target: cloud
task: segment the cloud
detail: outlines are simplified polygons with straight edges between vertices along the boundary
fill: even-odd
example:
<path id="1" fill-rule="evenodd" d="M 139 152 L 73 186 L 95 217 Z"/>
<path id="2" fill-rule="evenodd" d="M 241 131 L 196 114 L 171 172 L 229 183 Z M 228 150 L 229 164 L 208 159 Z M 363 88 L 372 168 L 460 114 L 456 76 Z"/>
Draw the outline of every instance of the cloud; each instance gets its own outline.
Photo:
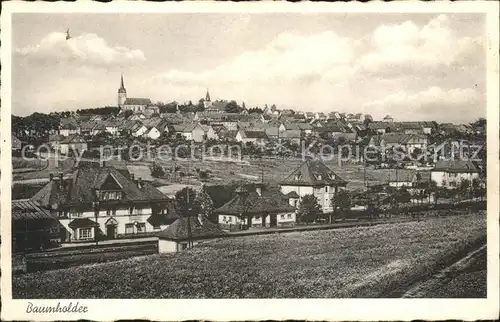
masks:
<path id="1" fill-rule="evenodd" d="M 471 88 L 456 88 L 447 90 L 440 87 L 434 86 L 418 92 L 410 92 L 403 90 L 398 91 L 387 96 L 385 98 L 366 103 L 364 107 L 369 110 L 373 111 L 381 117 L 386 113 L 393 115 L 398 115 L 400 119 L 409 120 L 426 120 L 449 121 L 451 117 L 456 120 L 469 121 L 478 117 L 486 115 L 485 102 L 485 96 Z"/>
<path id="2" fill-rule="evenodd" d="M 472 62 L 481 62 L 484 51 L 481 37 L 463 37 L 456 35 L 451 27 L 449 17 L 442 14 L 433 19 L 427 24 L 421 27 L 410 21 L 399 24 L 383 25 L 376 28 L 371 37 L 371 50 L 359 58 L 360 68 L 367 72 L 387 76 L 410 72 L 419 73 L 428 73 L 429 69 L 463 65 Z"/>
<path id="3" fill-rule="evenodd" d="M 138 49 L 131 49 L 121 46 L 111 46 L 102 38 L 95 34 L 87 33 L 66 40 L 66 33 L 52 32 L 40 40 L 38 44 L 21 48 L 15 50 L 16 54 L 31 60 L 49 64 L 62 63 L 76 63 L 91 66 L 103 66 L 122 65 L 145 61 L 146 57 L 142 51 Z"/>
<path id="4" fill-rule="evenodd" d="M 196 72 L 173 70 L 167 72 L 156 77 L 157 82 L 172 83 L 183 85 L 190 84 L 230 83 L 260 82 L 279 84 L 285 82 L 296 81 L 309 83 L 316 80 L 320 80 L 325 72 L 332 74 L 335 69 L 344 68 L 354 59 L 354 43 L 348 38 L 341 37 L 332 31 L 328 31 L 310 36 L 303 36 L 286 32 L 279 35 L 274 40 L 261 50 L 242 53 L 226 63 L 212 69 Z"/>

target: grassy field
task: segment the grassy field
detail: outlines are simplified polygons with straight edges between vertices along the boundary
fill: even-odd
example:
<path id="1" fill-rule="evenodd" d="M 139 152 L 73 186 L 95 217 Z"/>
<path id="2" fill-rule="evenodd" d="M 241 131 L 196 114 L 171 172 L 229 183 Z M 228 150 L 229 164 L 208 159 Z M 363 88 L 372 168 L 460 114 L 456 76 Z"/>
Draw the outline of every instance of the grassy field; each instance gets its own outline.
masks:
<path id="1" fill-rule="evenodd" d="M 466 253 L 471 246 L 486 236 L 486 217 L 478 214 L 425 220 L 425 221 L 360 228 L 242 237 L 213 241 L 181 253 L 155 255 L 114 262 L 23 275 L 13 279 L 13 298 L 303 298 L 360 298 L 383 297 L 402 285 L 430 274 L 447 262 Z M 477 284 L 485 287 L 486 280 L 478 280 Z"/>
<path id="2" fill-rule="evenodd" d="M 260 182 L 263 175 L 265 182 L 274 184 L 278 183 L 284 179 L 304 161 L 300 159 L 270 160 L 271 159 L 257 160 L 248 159 L 241 162 L 215 161 L 210 160 L 163 162 L 163 164 L 167 169 L 175 165 L 179 167 L 179 172 L 190 173 L 194 175 L 190 177 L 175 178 L 177 183 L 188 183 L 196 185 L 201 185 L 201 181 L 196 178 L 196 168 L 210 171 L 210 177 L 209 182 L 218 184 L 229 183 L 236 181 L 255 181 Z M 340 166 L 335 158 L 334 160 L 324 162 L 341 177 L 349 182 L 347 188 L 350 189 L 359 189 L 363 187 L 365 174 L 362 165 L 358 165 L 348 164 Z M 369 185 L 380 183 L 379 177 L 387 178 L 385 176 L 373 175 L 374 171 L 380 171 L 368 169 L 366 172 L 366 180 Z"/>

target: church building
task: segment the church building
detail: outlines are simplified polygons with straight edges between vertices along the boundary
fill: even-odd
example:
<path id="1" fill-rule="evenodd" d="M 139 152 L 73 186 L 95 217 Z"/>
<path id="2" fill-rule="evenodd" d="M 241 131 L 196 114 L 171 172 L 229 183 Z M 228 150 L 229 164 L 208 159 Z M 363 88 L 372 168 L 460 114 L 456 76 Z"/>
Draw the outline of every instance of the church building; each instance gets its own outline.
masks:
<path id="1" fill-rule="evenodd" d="M 121 85 L 118 91 L 118 106 L 124 111 L 130 110 L 136 113 L 143 112 L 153 104 L 149 98 L 127 98 L 127 93 L 124 85 L 123 74 L 121 77 Z"/>

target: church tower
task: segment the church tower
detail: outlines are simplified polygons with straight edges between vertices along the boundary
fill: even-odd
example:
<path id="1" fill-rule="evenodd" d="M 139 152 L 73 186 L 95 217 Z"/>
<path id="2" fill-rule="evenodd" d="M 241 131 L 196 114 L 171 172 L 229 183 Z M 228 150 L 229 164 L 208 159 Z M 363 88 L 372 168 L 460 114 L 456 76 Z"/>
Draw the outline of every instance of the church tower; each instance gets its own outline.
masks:
<path id="1" fill-rule="evenodd" d="M 121 107 L 123 106 L 127 97 L 126 90 L 124 86 L 123 75 L 121 75 L 121 86 L 118 91 L 118 106 Z"/>
<path id="2" fill-rule="evenodd" d="M 210 96 L 208 89 L 207 88 L 206 98 L 205 96 L 204 105 L 205 109 L 209 108 L 212 104 Z"/>

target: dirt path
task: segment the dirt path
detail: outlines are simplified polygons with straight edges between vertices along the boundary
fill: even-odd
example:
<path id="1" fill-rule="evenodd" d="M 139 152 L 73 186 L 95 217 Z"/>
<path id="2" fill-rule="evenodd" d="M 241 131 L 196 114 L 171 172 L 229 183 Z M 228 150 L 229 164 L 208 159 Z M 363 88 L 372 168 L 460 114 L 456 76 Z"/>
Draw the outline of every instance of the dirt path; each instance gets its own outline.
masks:
<path id="1" fill-rule="evenodd" d="M 484 292 L 485 295 L 486 282 L 482 283 L 480 280 L 471 282 L 470 279 L 476 272 L 481 272 L 486 270 L 486 265 L 481 265 L 486 257 L 486 244 L 483 244 L 482 246 L 468 253 L 464 257 L 445 268 L 438 271 L 429 278 L 418 282 L 410 286 L 401 298 L 418 298 L 441 297 L 481 297 Z"/>

